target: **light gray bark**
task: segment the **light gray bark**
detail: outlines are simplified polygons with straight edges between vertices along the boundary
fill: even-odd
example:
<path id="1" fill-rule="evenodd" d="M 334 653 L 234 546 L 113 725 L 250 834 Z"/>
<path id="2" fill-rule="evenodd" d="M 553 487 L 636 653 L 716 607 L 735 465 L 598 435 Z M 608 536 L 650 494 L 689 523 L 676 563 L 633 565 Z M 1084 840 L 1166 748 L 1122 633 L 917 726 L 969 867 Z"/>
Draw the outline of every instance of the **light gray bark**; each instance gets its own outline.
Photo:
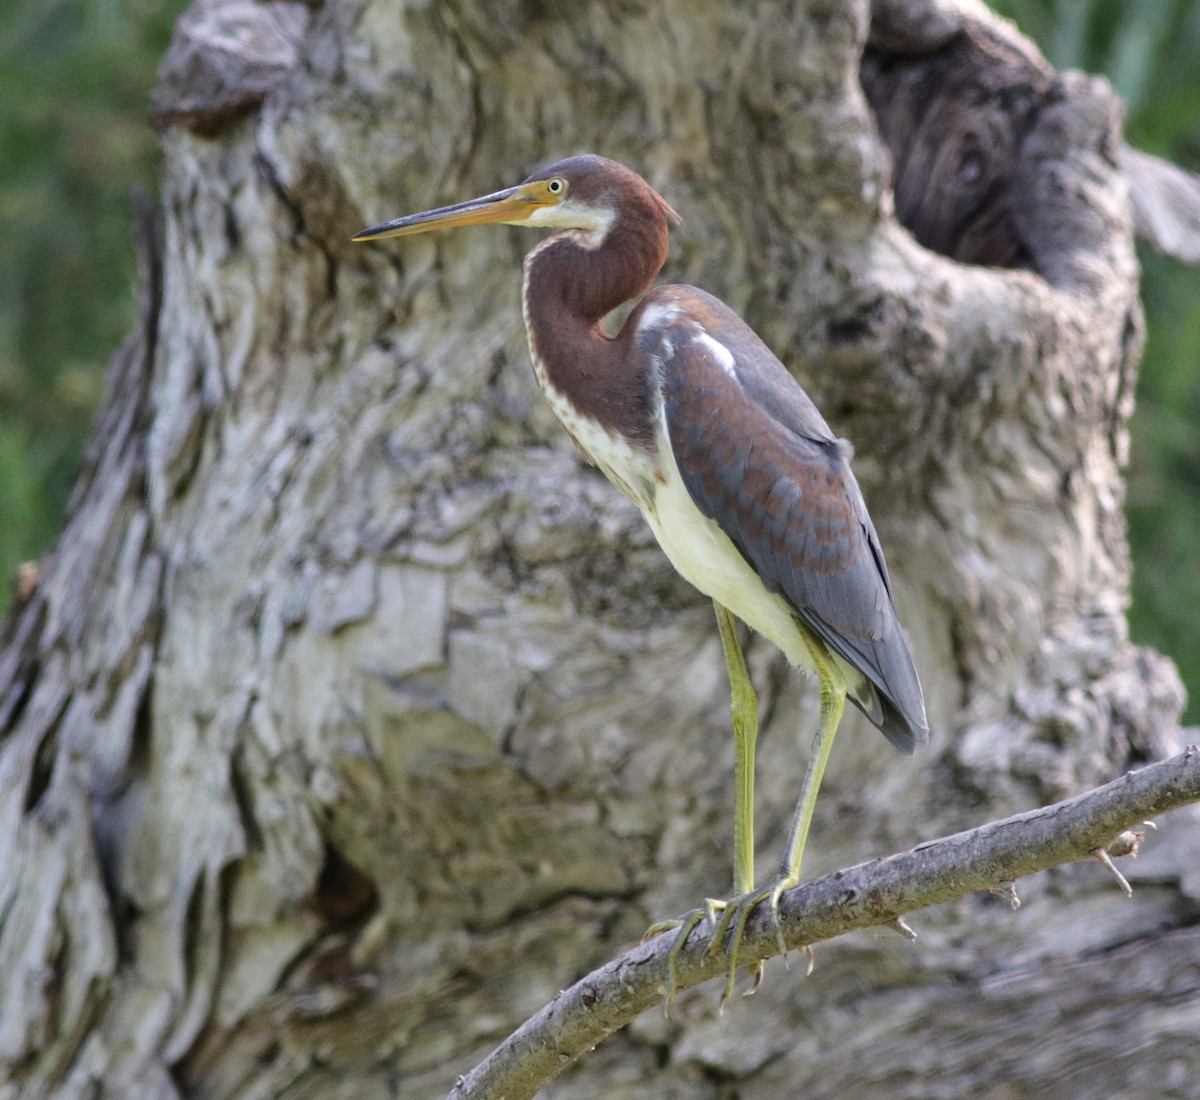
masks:
<path id="1" fill-rule="evenodd" d="M 162 252 L 149 240 L 143 327 L 120 353 L 70 521 L 30 600 L 4 624 L 0 692 L 0 1097 L 407 1097 L 439 1094 L 555 992 L 633 943 L 648 924 L 729 889 L 733 763 L 723 666 L 708 604 L 674 575 L 633 508 L 574 452 L 535 389 L 521 334 L 517 268 L 532 235 L 486 229 L 363 248 L 347 237 L 384 218 L 491 190 L 573 150 L 600 150 L 642 170 L 683 216 L 666 276 L 720 293 L 754 325 L 857 449 L 856 469 L 880 532 L 930 705 L 932 745 L 908 761 L 857 720 L 844 723 L 817 811 L 806 871 L 816 874 L 1070 794 L 1182 747 L 1179 682 L 1169 661 L 1128 643 L 1122 468 L 1141 322 L 1115 100 L 1102 81 L 1063 77 L 1022 151 L 1029 271 L 967 267 L 921 248 L 893 219 L 888 160 L 857 80 L 868 5 L 827 0 L 783 4 L 332 0 L 312 13 L 295 62 L 253 112 L 209 135 L 167 130 Z M 773 967 L 760 994 L 718 1016 L 712 987 L 685 993 L 670 1021 L 648 1012 L 552 1087 L 553 1097 L 1196 1096 L 1200 819 L 1179 811 L 1146 846 L 1130 903 L 1097 864 L 1045 874 L 1023 884 L 1021 912 L 983 895 L 917 915 L 918 944 L 859 934 L 823 947 L 812 979 Z M 761 641 L 748 651 L 764 712 L 759 783 L 760 873 L 773 868 L 815 720 L 815 692 Z M 878 4 L 876 17 L 928 39 L 966 20 L 1013 40 L 973 1 Z"/>
<path id="2" fill-rule="evenodd" d="M 750 963 L 805 948 L 810 976 L 814 961 L 812 946 L 853 931 L 888 927 L 913 942 L 918 938 L 902 918 L 915 911 L 984 890 L 1005 898 L 1014 910 L 1021 908 L 1015 881 L 1081 859 L 1096 858 L 1106 865 L 1127 897 L 1133 893 L 1111 856 L 1137 856 L 1149 818 L 1200 802 L 1200 747 L 1192 745 L 1176 758 L 1146 767 L 1069 800 L 921 845 L 907 852 L 838 871 L 783 892 L 774 921 L 764 905 L 756 910 L 739 942 L 739 962 Z M 669 969 L 679 991 L 728 971 L 725 952 L 712 950 L 712 927 L 700 925 L 681 942 L 678 935 L 656 935 L 576 982 L 523 1024 L 486 1059 L 457 1081 L 449 1100 L 527 1100 L 581 1056 L 664 997 L 664 975 Z M 664 1012 L 670 1012 L 671 1001 L 663 1001 Z"/>

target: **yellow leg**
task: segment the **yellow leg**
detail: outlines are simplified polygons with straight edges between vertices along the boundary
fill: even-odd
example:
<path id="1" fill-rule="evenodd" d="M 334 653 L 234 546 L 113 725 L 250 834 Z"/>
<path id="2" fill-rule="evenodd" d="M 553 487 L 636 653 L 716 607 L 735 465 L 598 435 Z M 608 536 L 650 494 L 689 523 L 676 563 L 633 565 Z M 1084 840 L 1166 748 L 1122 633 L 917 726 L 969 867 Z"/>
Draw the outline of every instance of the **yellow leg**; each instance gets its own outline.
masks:
<path id="1" fill-rule="evenodd" d="M 823 645 L 804 630 L 805 641 L 818 672 L 821 702 L 820 725 L 814 740 L 801 790 L 789 830 L 784 854 L 778 873 L 762 886 L 735 897 L 720 907 L 722 914 L 710 944 L 710 952 L 715 953 L 724 941 L 726 931 L 731 929 L 728 951 L 729 962 L 722 1001 L 732 995 L 736 975 L 738 951 L 749 915 L 760 901 L 768 902 L 781 953 L 787 953 L 778 919 L 778 900 L 785 890 L 798 883 L 803 854 L 820 785 L 844 708 L 846 689 L 844 678 Z M 755 973 L 756 987 L 761 974 L 761 965 Z"/>
<path id="2" fill-rule="evenodd" d="M 734 896 L 726 901 L 707 898 L 703 907 L 691 911 L 678 920 L 658 922 L 647 931 L 645 939 L 672 928 L 678 931 L 668 955 L 666 1003 L 673 998 L 676 986 L 676 960 L 692 931 L 705 918 L 714 929 L 708 952 L 716 954 L 729 934 L 727 974 L 721 1003 L 733 993 L 738 965 L 738 953 L 748 918 L 759 902 L 767 900 L 782 955 L 787 953 L 778 919 L 778 900 L 785 890 L 797 884 L 817 796 L 844 708 L 846 693 L 845 680 L 824 645 L 804 628 L 800 628 L 820 681 L 820 722 L 813 744 L 778 873 L 761 887 L 753 887 L 753 805 L 754 755 L 757 732 L 757 703 L 729 612 L 717 603 L 717 617 L 730 675 L 735 738 L 735 827 Z M 761 960 L 748 966 L 755 980 L 751 993 L 757 988 L 762 976 Z"/>
<path id="3" fill-rule="evenodd" d="M 735 619 L 723 605 L 714 600 L 714 608 L 730 681 L 732 722 L 735 738 L 734 876 L 733 893 L 735 897 L 748 893 L 754 887 L 754 856 L 753 797 L 756 741 L 758 732 L 757 699 L 738 638 Z M 665 1000 L 668 1004 L 675 994 L 677 957 L 694 928 L 706 917 L 715 928 L 718 913 L 727 903 L 714 899 L 706 899 L 704 906 L 690 912 L 677 920 L 658 922 L 647 931 L 646 938 L 671 929 L 678 930 L 667 960 L 668 974 Z M 761 979 L 762 961 L 749 967 L 757 982 Z"/>
<path id="4" fill-rule="evenodd" d="M 734 892 L 735 897 L 750 890 L 754 887 L 754 805 L 755 751 L 758 732 L 757 699 L 737 635 L 734 618 L 728 610 L 714 600 L 714 606 L 731 685 L 731 713 L 735 739 Z"/>

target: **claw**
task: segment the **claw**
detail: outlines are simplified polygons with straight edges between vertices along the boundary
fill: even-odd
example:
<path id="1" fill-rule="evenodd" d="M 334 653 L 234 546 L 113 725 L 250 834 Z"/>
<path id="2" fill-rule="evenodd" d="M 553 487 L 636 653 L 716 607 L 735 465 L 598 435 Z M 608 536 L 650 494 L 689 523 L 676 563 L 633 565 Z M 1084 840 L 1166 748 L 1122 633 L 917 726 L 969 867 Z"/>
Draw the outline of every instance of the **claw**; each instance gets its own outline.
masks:
<path id="1" fill-rule="evenodd" d="M 721 995 L 719 1011 L 723 1011 L 724 1002 L 733 995 L 738 967 L 738 953 L 748 919 L 758 903 L 767 901 L 780 950 L 786 959 L 787 951 L 778 914 L 778 904 L 780 895 L 796 882 L 792 876 L 781 873 L 762 886 L 741 896 L 727 900 L 705 899 L 703 907 L 693 909 L 677 919 L 661 921 L 651 925 L 642 938 L 642 943 L 666 931 L 676 930 L 676 935 L 667 956 L 667 974 L 663 1008 L 665 1016 L 677 990 L 677 959 L 695 928 L 706 920 L 713 929 L 707 952 L 715 956 L 722 948 L 728 935 L 726 981 Z M 751 995 L 760 987 L 763 977 L 763 962 L 759 960 L 747 965 L 754 982 L 745 995 Z M 808 974 L 812 972 L 812 950 L 806 946 L 803 950 L 809 955 Z"/>
<path id="2" fill-rule="evenodd" d="M 716 954 L 725 941 L 726 933 L 730 933 L 727 949 L 728 961 L 726 980 L 721 999 L 722 1004 L 733 994 L 738 966 L 738 954 L 747 921 L 759 902 L 767 901 L 780 952 L 786 958 L 787 950 L 778 916 L 778 902 L 782 892 L 796 883 L 793 876 L 781 872 L 761 887 L 723 903 L 720 921 L 716 925 L 709 947 L 709 954 Z M 755 980 L 755 990 L 761 983 L 761 965 L 751 964 Z"/>
<path id="3" fill-rule="evenodd" d="M 754 963 L 750 964 L 747 968 L 753 979 L 752 986 L 743 993 L 744 997 L 752 996 L 760 988 L 764 974 L 764 965 L 762 959 Z"/>

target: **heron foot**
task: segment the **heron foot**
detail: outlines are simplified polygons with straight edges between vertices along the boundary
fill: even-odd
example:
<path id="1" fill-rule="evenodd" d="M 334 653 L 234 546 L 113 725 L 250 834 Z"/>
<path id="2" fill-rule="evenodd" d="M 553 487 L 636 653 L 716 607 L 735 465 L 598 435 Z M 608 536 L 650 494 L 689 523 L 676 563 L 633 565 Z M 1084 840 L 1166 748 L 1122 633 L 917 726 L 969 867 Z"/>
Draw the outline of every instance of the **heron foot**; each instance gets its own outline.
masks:
<path id="1" fill-rule="evenodd" d="M 715 923 L 713 936 L 709 946 L 709 954 L 717 954 L 729 933 L 729 942 L 726 949 L 728 961 L 725 984 L 721 997 L 721 1008 L 734 991 L 740 946 L 749 917 L 759 903 L 767 901 L 780 953 L 786 961 L 787 950 L 778 916 L 778 901 L 783 892 L 797 883 L 797 876 L 781 871 L 764 884 L 747 893 L 720 904 L 721 918 Z M 755 981 L 745 995 L 752 995 L 761 985 L 764 961 L 758 960 L 747 966 Z"/>
<path id="2" fill-rule="evenodd" d="M 659 921 L 649 927 L 642 937 L 642 943 L 665 932 L 676 930 L 676 935 L 667 957 L 667 975 L 663 1006 L 664 1016 L 668 1014 L 669 1006 L 677 991 L 677 959 L 691 934 L 700 923 L 707 921 L 715 929 L 718 919 L 717 913 L 727 904 L 724 900 L 707 898 L 702 907 L 692 909 L 678 918 Z"/>
<path id="3" fill-rule="evenodd" d="M 781 871 L 765 884 L 747 893 L 731 899 L 706 899 L 703 906 L 689 911 L 679 918 L 657 922 L 650 927 L 642 937 L 642 942 L 668 931 L 675 931 L 675 938 L 667 956 L 667 972 L 664 1006 L 664 1014 L 677 991 L 677 959 L 694 930 L 705 920 L 713 930 L 707 952 L 713 956 L 720 950 L 728 935 L 726 980 L 721 997 L 721 1007 L 733 995 L 738 967 L 739 950 L 749 916 L 760 902 L 767 901 L 779 948 L 786 962 L 787 950 L 778 916 L 778 900 L 785 890 L 796 884 L 797 877 Z M 764 968 L 763 960 L 757 960 L 746 965 L 754 982 L 744 995 L 752 995 L 761 985 Z M 809 957 L 809 974 L 812 968 L 812 953 L 810 948 L 804 948 Z"/>

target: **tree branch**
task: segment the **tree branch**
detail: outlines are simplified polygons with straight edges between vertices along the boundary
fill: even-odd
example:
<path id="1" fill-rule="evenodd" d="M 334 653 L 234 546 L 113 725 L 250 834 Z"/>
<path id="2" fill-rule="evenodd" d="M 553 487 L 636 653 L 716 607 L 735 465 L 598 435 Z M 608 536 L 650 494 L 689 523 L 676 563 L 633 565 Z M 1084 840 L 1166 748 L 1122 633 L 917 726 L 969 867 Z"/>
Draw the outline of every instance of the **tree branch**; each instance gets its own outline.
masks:
<path id="1" fill-rule="evenodd" d="M 1200 800 L 1200 748 L 1191 745 L 1181 755 L 1134 772 L 1072 799 L 918 846 L 912 850 L 839 871 L 787 891 L 781 899 L 780 914 L 786 945 L 793 950 L 867 927 L 893 924 L 905 914 L 1108 850 L 1119 856 L 1132 850 L 1123 832 L 1154 816 Z M 578 981 L 528 1020 L 475 1069 L 458 1080 L 449 1098 L 527 1100 L 575 1059 L 662 998 L 667 953 L 674 938 L 668 933 L 629 951 Z M 696 930 L 678 959 L 678 989 L 685 989 L 724 972 L 725 956 L 708 954 L 707 924 Z M 774 931 L 760 906 L 747 926 L 739 958 L 746 963 L 778 954 Z"/>

